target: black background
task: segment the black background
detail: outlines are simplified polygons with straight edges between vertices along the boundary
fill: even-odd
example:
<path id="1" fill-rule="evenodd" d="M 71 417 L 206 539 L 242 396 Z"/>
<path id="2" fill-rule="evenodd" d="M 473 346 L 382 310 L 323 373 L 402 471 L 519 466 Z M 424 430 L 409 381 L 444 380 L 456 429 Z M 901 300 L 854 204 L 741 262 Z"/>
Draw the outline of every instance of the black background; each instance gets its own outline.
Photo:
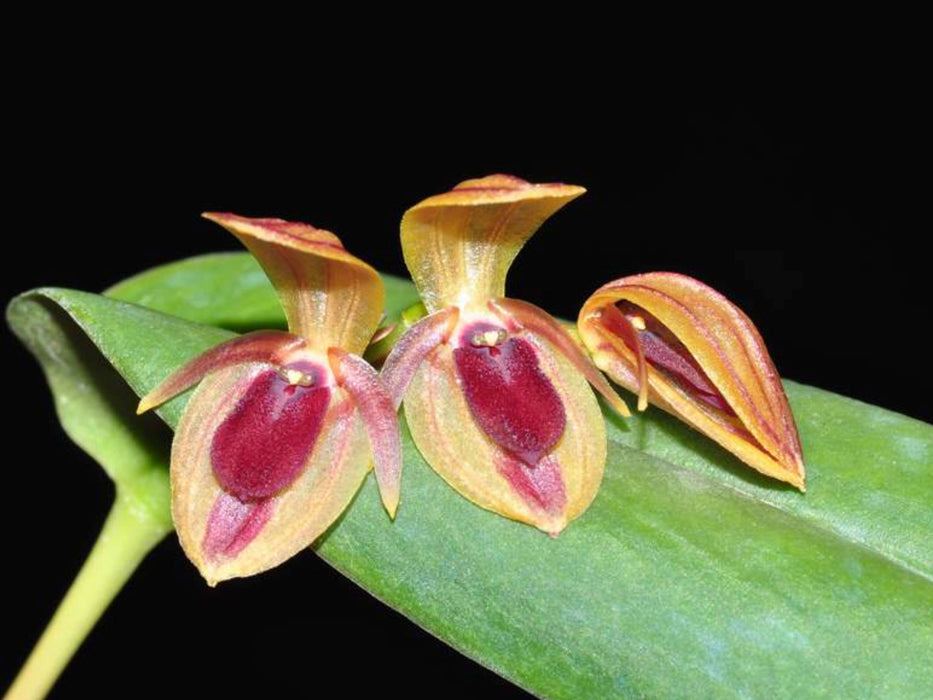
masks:
<path id="1" fill-rule="evenodd" d="M 98 71 L 104 63 L 64 61 L 40 80 L 18 85 L 17 129 L 9 132 L 7 170 L 16 180 L 8 208 L 3 298 L 45 283 L 96 291 L 152 265 L 207 251 L 238 248 L 227 232 L 197 216 L 204 209 L 304 220 L 339 234 L 348 249 L 385 271 L 403 275 L 397 225 L 405 208 L 468 177 L 506 171 L 529 180 L 579 183 L 590 190 L 547 223 L 521 253 L 510 276 L 509 293 L 569 318 L 597 285 L 641 271 L 672 270 L 695 276 L 725 293 L 755 320 L 782 375 L 929 420 L 929 303 L 926 243 L 930 224 L 918 212 L 913 157 L 918 142 L 910 87 L 879 79 L 826 80 L 804 89 L 792 80 L 761 78 L 751 93 L 743 82 L 720 93 L 703 85 L 635 87 L 623 80 L 582 88 L 568 75 L 548 92 L 519 78 L 499 80 L 489 94 L 473 80 L 424 81 L 416 74 L 397 75 L 394 83 L 283 86 L 251 78 L 249 87 L 195 71 L 196 89 L 181 89 L 156 66 L 123 78 Z M 309 553 L 257 578 L 206 588 L 171 536 L 146 560 L 60 680 L 57 697 L 121 695 L 115 674 L 142 695 L 209 693 L 237 698 L 257 689 L 308 697 L 334 673 L 348 673 L 352 695 L 379 691 L 384 683 L 404 693 L 520 697 L 522 693 L 439 642 L 365 594 Z M 0 685 L 9 682 L 89 549 L 109 504 L 111 489 L 105 475 L 61 434 L 37 366 L 6 332 L 2 339 L 8 396 L 7 438 L 20 454 L 6 464 L 4 600 Z"/>

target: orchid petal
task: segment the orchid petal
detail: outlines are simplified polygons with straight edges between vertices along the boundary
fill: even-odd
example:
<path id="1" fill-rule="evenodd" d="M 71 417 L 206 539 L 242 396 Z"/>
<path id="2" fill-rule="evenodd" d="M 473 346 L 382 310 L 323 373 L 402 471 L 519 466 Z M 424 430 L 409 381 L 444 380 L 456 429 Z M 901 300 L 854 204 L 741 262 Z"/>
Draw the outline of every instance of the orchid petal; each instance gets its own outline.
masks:
<path id="1" fill-rule="evenodd" d="M 397 410 L 401 404 L 407 388 L 422 361 L 439 345 L 449 338 L 458 321 L 460 311 L 455 307 L 448 307 L 426 317 L 411 327 L 398 342 L 384 363 L 381 374 L 383 384 Z"/>
<path id="2" fill-rule="evenodd" d="M 635 356 L 638 393 L 638 410 L 643 411 L 647 409 L 649 388 L 648 379 L 648 365 L 645 359 L 643 347 L 636 326 L 613 305 L 607 305 L 601 309 L 601 322 L 592 326 L 605 341 L 618 350 L 619 343 L 624 343 Z"/>
<path id="3" fill-rule="evenodd" d="M 346 251 L 335 234 L 305 224 L 275 219 L 253 219 L 226 213 L 204 213 L 205 217 L 225 227 L 239 239 L 259 261 L 279 295 L 291 332 L 307 339 L 311 348 L 323 354 L 328 347 L 339 347 L 354 354 L 362 354 L 378 326 L 384 308 L 384 288 L 377 271 Z"/>
<path id="4" fill-rule="evenodd" d="M 431 197 L 410 208 L 404 216 L 401 226 L 401 242 L 406 263 L 426 307 L 430 313 L 452 304 L 463 307 L 503 295 L 506 274 L 513 260 L 527 239 L 554 213 L 585 190 L 580 187 L 561 184 L 531 184 L 515 177 L 504 175 L 494 175 L 462 182 L 449 192 Z"/>
<path id="5" fill-rule="evenodd" d="M 504 321 L 510 319 L 521 327 L 544 337 L 573 364 L 576 370 L 582 374 L 596 390 L 600 392 L 615 411 L 626 417 L 630 416 L 629 410 L 623 399 L 613 389 L 589 357 L 585 355 L 563 327 L 545 311 L 530 303 L 513 299 L 499 298 L 489 301 L 489 307 Z"/>
<path id="6" fill-rule="evenodd" d="M 600 329 L 606 309 L 628 303 L 632 317 L 657 326 L 641 332 L 651 402 L 681 418 L 725 447 L 756 470 L 804 489 L 805 472 L 797 429 L 776 370 L 759 333 L 747 316 L 719 293 L 695 279 L 672 273 L 651 273 L 619 279 L 600 288 L 584 305 L 578 321 L 579 331 L 597 363 L 618 383 L 637 391 L 641 382 L 636 376 L 637 361 L 623 337 L 621 342 L 608 342 L 606 326 Z"/>
<path id="7" fill-rule="evenodd" d="M 184 365 L 140 399 L 136 414 L 141 414 L 164 403 L 202 380 L 206 374 L 226 367 L 253 362 L 263 362 L 274 363 L 279 355 L 301 347 L 306 343 L 302 338 L 282 331 L 259 331 L 243 335 L 220 344 L 206 351 Z"/>
<path id="8" fill-rule="evenodd" d="M 402 466 L 401 445 L 396 406 L 382 384 L 376 371 L 362 359 L 336 348 L 329 348 L 328 353 L 330 365 L 339 386 L 343 388 L 355 404 L 368 435 L 373 457 L 374 468 L 383 504 L 390 517 L 394 519 L 399 504 Z"/>

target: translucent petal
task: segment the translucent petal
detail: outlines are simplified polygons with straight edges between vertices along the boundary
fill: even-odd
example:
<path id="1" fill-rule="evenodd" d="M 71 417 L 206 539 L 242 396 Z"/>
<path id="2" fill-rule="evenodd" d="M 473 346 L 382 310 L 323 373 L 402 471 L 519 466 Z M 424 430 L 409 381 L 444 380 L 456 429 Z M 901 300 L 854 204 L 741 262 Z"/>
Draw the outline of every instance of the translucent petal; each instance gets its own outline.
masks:
<path id="1" fill-rule="evenodd" d="M 456 326 L 459 314 L 457 307 L 448 307 L 425 317 L 409 329 L 398 342 L 386 360 L 381 371 L 382 382 L 396 407 L 400 406 L 410 381 L 425 358 L 439 345 L 448 339 Z"/>
<path id="2" fill-rule="evenodd" d="M 354 402 L 369 437 L 376 477 L 383 503 L 390 517 L 394 518 L 399 504 L 400 494 L 402 461 L 400 436 L 396 407 L 380 380 L 379 376 L 373 368 L 361 358 L 332 347 L 327 353 L 338 385 L 345 390 Z"/>
<path id="3" fill-rule="evenodd" d="M 201 380 L 206 374 L 226 367 L 253 362 L 262 362 L 275 363 L 277 359 L 290 351 L 304 346 L 305 342 L 301 337 L 280 331 L 259 331 L 243 335 L 220 344 L 208 350 L 184 365 L 141 398 L 136 413 L 141 414 L 167 401 L 186 390 Z"/>

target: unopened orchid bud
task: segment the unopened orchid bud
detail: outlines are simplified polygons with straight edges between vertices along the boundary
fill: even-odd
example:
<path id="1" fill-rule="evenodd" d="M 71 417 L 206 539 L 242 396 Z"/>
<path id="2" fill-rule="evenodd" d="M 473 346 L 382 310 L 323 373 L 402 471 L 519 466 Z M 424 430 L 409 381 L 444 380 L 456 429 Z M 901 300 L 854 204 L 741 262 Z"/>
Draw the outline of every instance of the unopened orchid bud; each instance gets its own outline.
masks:
<path id="1" fill-rule="evenodd" d="M 711 438 L 759 472 L 805 489 L 805 470 L 796 426 L 779 376 L 757 329 L 745 314 L 717 291 L 690 277 L 671 273 L 647 273 L 617 280 L 601 287 L 585 302 L 578 319 L 578 331 L 598 366 L 619 384 L 639 394 L 639 408 L 650 402 L 674 415 Z"/>

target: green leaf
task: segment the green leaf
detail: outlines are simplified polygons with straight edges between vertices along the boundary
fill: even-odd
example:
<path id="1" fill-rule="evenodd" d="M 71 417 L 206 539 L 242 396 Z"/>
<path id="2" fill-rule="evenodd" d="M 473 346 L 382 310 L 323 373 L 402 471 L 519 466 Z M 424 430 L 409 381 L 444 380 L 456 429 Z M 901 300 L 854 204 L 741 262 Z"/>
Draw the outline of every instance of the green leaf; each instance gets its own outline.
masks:
<path id="1" fill-rule="evenodd" d="M 402 504 L 395 524 L 384 516 L 372 478 L 346 515 L 318 546 L 318 553 L 367 590 L 453 646 L 536 694 L 558 698 L 626 696 L 925 696 L 933 685 L 933 516 L 933 426 L 813 388 L 786 383 L 803 442 L 809 489 L 805 495 L 757 476 L 714 445 L 656 409 L 629 420 L 610 419 L 610 450 L 605 482 L 591 509 L 556 539 L 481 510 L 456 494 L 423 462 L 406 434 Z M 230 334 L 195 322 L 242 330 L 282 323 L 271 291 L 246 255 L 219 255 L 184 261 L 142 274 L 110 290 L 111 298 L 62 290 L 38 290 L 15 300 L 10 320 L 48 368 L 65 344 L 92 343 L 137 393 L 144 392 L 188 358 Z M 411 287 L 389 278 L 390 315 L 416 301 Z M 109 386 L 99 393 L 109 402 L 132 402 L 128 389 Z M 161 416 L 173 426 L 186 396 L 165 406 Z"/>
<path id="2" fill-rule="evenodd" d="M 7 320 L 18 337 L 37 358 L 51 388 L 58 417 L 65 431 L 73 441 L 98 462 L 113 481 L 123 497 L 132 498 L 164 533 L 171 532 L 172 522 L 168 511 L 170 498 L 167 470 L 171 434 L 160 421 L 136 417 L 135 410 L 138 399 L 127 390 L 126 383 L 99 348 L 120 346 L 120 340 L 99 338 L 93 317 L 85 318 L 85 308 L 71 306 L 71 293 L 53 289 L 39 289 L 15 298 L 7 310 Z M 136 337 L 121 346 L 128 352 Z M 133 364 L 126 351 L 127 363 Z M 172 320 L 172 325 L 177 328 L 177 320 Z"/>

